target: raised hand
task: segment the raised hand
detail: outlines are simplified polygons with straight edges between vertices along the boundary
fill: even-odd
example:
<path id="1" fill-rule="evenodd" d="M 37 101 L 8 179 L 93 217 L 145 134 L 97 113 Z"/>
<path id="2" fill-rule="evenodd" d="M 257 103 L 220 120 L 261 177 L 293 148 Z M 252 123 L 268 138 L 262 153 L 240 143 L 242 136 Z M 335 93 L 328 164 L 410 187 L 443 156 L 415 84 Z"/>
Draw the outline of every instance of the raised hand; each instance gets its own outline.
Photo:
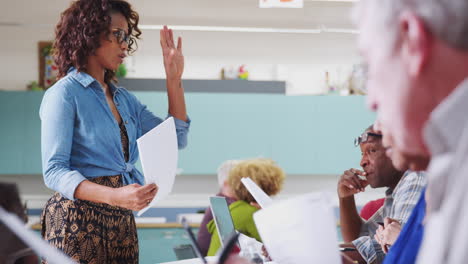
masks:
<path id="1" fill-rule="evenodd" d="M 179 81 L 182 77 L 184 69 L 184 57 L 182 53 L 182 40 L 179 36 L 177 42 L 177 48 L 175 44 L 173 37 L 173 31 L 166 26 L 165 25 L 161 31 L 160 29 L 160 42 L 162 50 L 163 56 L 164 65 L 166 73 L 166 77 L 167 81 Z"/>

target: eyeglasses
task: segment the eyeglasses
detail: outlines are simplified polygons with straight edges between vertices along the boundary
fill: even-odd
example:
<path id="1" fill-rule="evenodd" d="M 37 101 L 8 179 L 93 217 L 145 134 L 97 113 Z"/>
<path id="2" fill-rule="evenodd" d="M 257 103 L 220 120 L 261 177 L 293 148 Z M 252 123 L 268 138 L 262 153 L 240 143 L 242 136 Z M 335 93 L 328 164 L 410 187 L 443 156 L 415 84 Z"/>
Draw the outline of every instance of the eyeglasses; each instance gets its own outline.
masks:
<path id="1" fill-rule="evenodd" d="M 356 147 L 363 143 L 367 142 L 369 140 L 369 136 L 372 136 L 378 138 L 382 138 L 382 136 L 383 135 L 370 132 L 364 132 L 364 133 L 359 136 L 360 137 L 355 138 L 354 143 L 354 144 Z"/>
<path id="2" fill-rule="evenodd" d="M 129 45 L 130 39 L 130 35 L 126 33 L 123 29 L 113 29 L 112 32 L 113 35 L 115 36 L 118 43 L 119 44 L 121 45 L 124 41 L 127 45 Z"/>

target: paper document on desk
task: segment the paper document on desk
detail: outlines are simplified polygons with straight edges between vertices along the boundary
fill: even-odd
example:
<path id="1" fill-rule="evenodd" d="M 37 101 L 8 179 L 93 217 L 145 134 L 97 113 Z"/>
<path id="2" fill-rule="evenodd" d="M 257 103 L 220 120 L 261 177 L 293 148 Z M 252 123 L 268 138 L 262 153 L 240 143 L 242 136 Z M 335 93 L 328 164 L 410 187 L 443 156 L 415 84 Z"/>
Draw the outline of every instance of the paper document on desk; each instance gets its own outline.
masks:
<path id="1" fill-rule="evenodd" d="M 246 188 L 256 201 L 262 208 L 265 208 L 269 206 L 273 203 L 273 201 L 256 183 L 249 178 L 245 177 L 241 179 L 241 181 Z"/>
<path id="2" fill-rule="evenodd" d="M 265 209 L 257 211 L 254 215 L 255 224 L 265 246 L 273 260 L 277 263 L 286 264 L 321 263 L 326 263 L 335 264 L 341 263 L 337 239 L 336 222 L 333 212 L 330 195 L 325 193 L 311 193 L 275 203 Z"/>
<path id="3" fill-rule="evenodd" d="M 139 211 L 137 215 L 140 216 L 150 208 L 167 196 L 172 190 L 176 174 L 178 158 L 178 149 L 177 138 L 174 119 L 171 117 L 166 120 L 139 138 L 137 140 L 140 158 L 145 179 L 145 184 L 156 183 L 159 189 L 155 197 L 147 207 Z"/>

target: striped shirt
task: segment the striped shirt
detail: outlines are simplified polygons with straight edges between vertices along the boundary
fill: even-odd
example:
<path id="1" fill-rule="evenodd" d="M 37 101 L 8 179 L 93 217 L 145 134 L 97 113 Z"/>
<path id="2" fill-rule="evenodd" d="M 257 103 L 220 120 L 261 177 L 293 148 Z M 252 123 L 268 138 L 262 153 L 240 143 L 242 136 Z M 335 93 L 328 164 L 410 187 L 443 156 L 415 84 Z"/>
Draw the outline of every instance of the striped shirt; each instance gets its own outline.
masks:
<path id="1" fill-rule="evenodd" d="M 352 242 L 361 255 L 367 263 L 380 263 L 384 260 L 385 255 L 379 243 L 373 238 L 378 228 L 379 222 L 383 222 L 385 217 L 387 217 L 401 221 L 402 226 L 406 223 L 414 207 L 417 203 L 426 184 L 425 173 L 422 172 L 406 171 L 393 191 L 391 188 L 387 190 L 384 204 L 369 220 L 364 222 L 361 227 L 360 237 Z"/>

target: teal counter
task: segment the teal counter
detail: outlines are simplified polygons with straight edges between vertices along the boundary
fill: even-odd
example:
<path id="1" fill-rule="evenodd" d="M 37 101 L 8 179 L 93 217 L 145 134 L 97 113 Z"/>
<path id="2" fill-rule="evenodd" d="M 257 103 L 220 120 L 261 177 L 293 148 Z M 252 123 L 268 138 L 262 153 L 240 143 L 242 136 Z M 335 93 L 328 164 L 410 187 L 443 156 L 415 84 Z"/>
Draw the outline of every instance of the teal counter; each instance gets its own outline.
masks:
<path id="1" fill-rule="evenodd" d="M 138 229 L 138 233 L 140 256 L 139 263 L 157 263 L 168 262 L 177 260 L 176 256 L 173 250 L 174 247 L 184 244 L 190 244 L 190 240 L 187 234 L 183 228 L 146 228 L 142 229 Z M 194 229 L 195 235 L 198 231 L 198 229 Z"/>
<path id="2" fill-rule="evenodd" d="M 190 241 L 184 229 L 180 227 L 165 227 L 162 225 L 159 227 L 153 227 L 137 228 L 139 243 L 139 263 L 157 263 L 175 261 L 177 260 L 176 256 L 173 250 L 173 247 L 185 244 L 190 244 Z M 340 227 L 337 225 L 338 241 L 342 241 Z M 197 234 L 199 228 L 193 228 L 195 235 Z M 40 231 L 36 229 L 36 233 L 40 236 Z"/>
<path id="3" fill-rule="evenodd" d="M 374 121 L 375 115 L 365 108 L 365 96 L 289 96 L 272 94 L 186 93 L 186 99 L 189 115 L 192 120 L 188 147 L 180 152 L 179 167 L 183 169 L 183 174 L 213 174 L 221 162 L 228 159 L 255 157 L 259 156 L 273 158 L 290 174 L 338 174 L 350 167 L 359 166 L 360 151 L 353 146 L 353 139 Z M 40 123 L 38 111 L 44 92 L 0 92 L 0 119 L 2 125 L 0 131 L 0 174 L 41 174 L 40 145 Z M 133 92 L 137 97 L 159 116 L 166 116 L 167 106 L 166 94 L 162 92 Z"/>
<path id="4" fill-rule="evenodd" d="M 139 263 L 145 263 L 152 264 L 175 261 L 178 260 L 172 248 L 184 244 L 190 244 L 190 240 L 184 229 L 179 227 L 179 228 L 173 227 L 175 228 L 139 228 L 137 229 L 139 244 Z M 199 228 L 193 228 L 195 235 L 197 234 Z M 40 230 L 35 230 L 35 231 L 40 237 Z"/>

